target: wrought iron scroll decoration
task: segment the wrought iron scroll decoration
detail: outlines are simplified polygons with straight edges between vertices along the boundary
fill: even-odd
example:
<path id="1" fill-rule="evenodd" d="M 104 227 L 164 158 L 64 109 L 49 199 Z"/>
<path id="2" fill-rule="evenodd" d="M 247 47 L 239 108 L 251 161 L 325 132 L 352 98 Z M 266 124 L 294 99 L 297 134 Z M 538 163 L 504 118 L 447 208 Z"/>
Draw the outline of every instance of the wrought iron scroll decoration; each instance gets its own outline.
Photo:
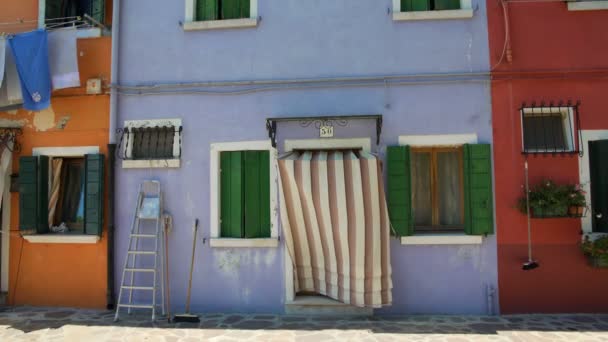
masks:
<path id="1" fill-rule="evenodd" d="M 162 146 L 159 146 L 160 136 L 161 132 L 173 131 L 174 134 L 177 133 L 177 137 L 176 137 L 178 145 L 178 155 L 171 158 L 176 159 L 181 158 L 182 150 L 182 138 L 183 126 L 176 126 L 170 121 L 162 121 L 160 122 L 155 120 L 155 122 L 148 122 L 140 123 L 136 126 L 129 126 L 115 129 L 118 137 L 118 147 L 116 150 L 116 155 L 117 159 L 126 160 L 134 160 L 133 156 L 129 154 L 133 146 L 128 145 L 134 143 L 134 134 L 156 134 L 155 145 L 152 147 L 148 146 L 148 151 L 157 151 Z M 148 143 L 153 140 L 149 138 L 150 139 L 140 139 L 139 142 L 147 141 Z M 152 133 L 146 128 L 158 128 Z M 146 158 L 146 160 L 155 158 Z M 170 150 L 173 150 L 172 145 Z"/>
<path id="2" fill-rule="evenodd" d="M 382 128 L 382 115 L 354 115 L 352 116 L 319 117 L 296 117 L 274 118 L 268 118 L 266 121 L 266 128 L 273 147 L 276 147 L 277 141 L 277 123 L 284 121 L 298 121 L 300 126 L 301 127 L 306 128 L 312 126 L 319 130 L 323 126 L 330 126 L 335 127 L 337 126 L 344 127 L 348 126 L 350 120 L 358 120 L 367 119 L 376 121 L 376 144 L 380 144 L 380 139 Z"/>
<path id="3" fill-rule="evenodd" d="M 558 149 L 555 141 L 555 137 L 550 137 L 554 144 L 551 146 L 547 145 L 546 132 L 546 127 L 543 127 L 543 134 L 545 138 L 543 140 L 545 147 L 539 150 L 534 149 L 530 150 L 526 148 L 523 136 L 522 139 L 522 154 L 543 155 L 572 155 L 577 154 L 582 157 L 584 154 L 584 147 L 582 141 L 582 134 L 580 122 L 580 116 L 579 107 L 581 103 L 580 100 L 576 102 L 569 100 L 568 101 L 548 102 L 542 101 L 538 103 L 534 101 L 529 104 L 523 101 L 520 111 L 522 127 L 522 136 L 524 133 L 523 127 L 525 112 L 526 110 L 535 109 L 541 109 L 541 116 L 561 113 L 567 109 L 568 120 L 566 120 L 568 125 L 568 133 L 572 138 L 572 149 Z M 549 109 L 549 113 L 545 113 L 542 109 Z M 570 118 L 570 114 L 575 117 Z"/>
<path id="4" fill-rule="evenodd" d="M 21 151 L 22 147 L 21 143 L 18 141 L 18 137 L 22 136 L 23 132 L 21 128 L 17 127 L 0 127 L 0 148 L 6 148 L 11 152 L 18 153 Z"/>

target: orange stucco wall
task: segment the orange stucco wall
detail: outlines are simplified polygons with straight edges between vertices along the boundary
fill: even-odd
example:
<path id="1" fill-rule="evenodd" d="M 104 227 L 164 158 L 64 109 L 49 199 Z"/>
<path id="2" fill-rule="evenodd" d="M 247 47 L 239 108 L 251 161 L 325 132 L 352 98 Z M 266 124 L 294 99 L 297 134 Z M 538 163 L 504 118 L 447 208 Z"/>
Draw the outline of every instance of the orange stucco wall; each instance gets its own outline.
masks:
<path id="1" fill-rule="evenodd" d="M 99 243 L 93 244 L 33 244 L 22 239 L 19 233 L 18 193 L 11 193 L 11 208 L 9 262 L 9 304 L 16 305 L 63 306 L 93 308 L 103 308 L 106 304 L 107 255 L 106 225 Z M 23 124 L 23 134 L 18 139 L 22 146 L 21 153 L 14 153 L 13 172 L 18 173 L 18 161 L 20 156 L 30 155 L 34 147 L 85 146 L 99 146 L 101 153 L 107 154 L 109 115 L 109 94 L 86 95 L 85 90 L 86 80 L 90 78 L 102 78 L 102 83 L 107 87 L 110 76 L 111 38 L 107 37 L 78 40 L 79 69 L 82 87 L 67 89 L 53 93 L 51 108 L 38 112 L 23 110 L 0 113 L 0 126 L 10 120 Z M 106 195 L 108 190 L 106 181 Z"/>

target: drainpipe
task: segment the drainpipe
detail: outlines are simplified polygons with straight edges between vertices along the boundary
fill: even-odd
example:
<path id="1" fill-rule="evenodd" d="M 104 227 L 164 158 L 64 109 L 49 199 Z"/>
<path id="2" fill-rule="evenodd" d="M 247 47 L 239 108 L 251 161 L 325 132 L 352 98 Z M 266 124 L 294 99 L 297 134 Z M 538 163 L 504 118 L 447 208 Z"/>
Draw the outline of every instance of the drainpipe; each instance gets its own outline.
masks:
<path id="1" fill-rule="evenodd" d="M 108 169 L 108 196 L 109 200 L 108 211 L 108 216 L 109 220 L 108 225 L 107 240 L 107 277 L 106 306 L 108 310 L 113 310 L 115 305 L 114 278 L 114 242 L 115 220 L 114 214 L 115 186 L 115 167 L 116 145 L 117 98 L 118 94 L 114 85 L 118 83 L 118 60 L 120 9 L 120 0 L 113 0 L 112 23 L 111 62 L 111 86 L 110 111 L 109 120 Z"/>

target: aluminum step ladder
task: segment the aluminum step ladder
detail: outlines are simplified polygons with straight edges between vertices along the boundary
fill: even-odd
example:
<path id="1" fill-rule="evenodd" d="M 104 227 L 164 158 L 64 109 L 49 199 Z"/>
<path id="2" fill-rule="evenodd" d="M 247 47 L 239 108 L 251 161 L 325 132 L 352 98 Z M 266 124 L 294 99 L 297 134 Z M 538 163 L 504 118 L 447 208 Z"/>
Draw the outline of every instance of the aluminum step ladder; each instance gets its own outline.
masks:
<path id="1" fill-rule="evenodd" d="M 156 319 L 157 308 L 160 306 L 162 315 L 165 315 L 163 278 L 164 264 L 162 257 L 163 243 L 161 224 L 162 220 L 163 205 L 160 181 L 145 181 L 140 184 L 135 212 L 131 228 L 127 253 L 125 259 L 114 321 L 118 321 L 121 308 L 126 308 L 128 313 L 131 314 L 132 309 L 151 309 L 152 320 Z M 150 302 L 134 303 L 134 291 L 138 297 L 139 293 Z M 159 286 L 158 285 L 160 280 L 160 305 L 157 300 Z M 149 231 L 151 225 L 155 228 L 154 232 Z M 124 298 L 125 294 L 129 298 Z"/>

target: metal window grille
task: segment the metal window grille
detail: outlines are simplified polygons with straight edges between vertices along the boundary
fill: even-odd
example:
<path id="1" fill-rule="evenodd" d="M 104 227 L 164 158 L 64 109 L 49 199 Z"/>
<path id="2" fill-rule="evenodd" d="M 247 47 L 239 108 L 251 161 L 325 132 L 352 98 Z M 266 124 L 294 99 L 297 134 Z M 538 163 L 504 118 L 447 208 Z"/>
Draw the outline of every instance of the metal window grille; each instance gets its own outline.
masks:
<path id="1" fill-rule="evenodd" d="M 182 127 L 170 126 L 156 126 L 152 127 L 128 127 L 124 129 L 119 129 L 118 132 L 121 136 L 120 141 L 122 148 L 119 158 L 126 160 L 150 160 L 179 159 L 181 156 L 181 141 Z"/>
<path id="2" fill-rule="evenodd" d="M 522 129 L 522 153 L 527 154 L 571 154 L 582 153 L 580 142 L 580 132 L 578 103 L 574 105 L 570 103 L 565 104 L 559 103 L 558 105 L 541 103 L 540 105 L 533 104 L 528 106 L 524 103 L 520 109 Z"/>

